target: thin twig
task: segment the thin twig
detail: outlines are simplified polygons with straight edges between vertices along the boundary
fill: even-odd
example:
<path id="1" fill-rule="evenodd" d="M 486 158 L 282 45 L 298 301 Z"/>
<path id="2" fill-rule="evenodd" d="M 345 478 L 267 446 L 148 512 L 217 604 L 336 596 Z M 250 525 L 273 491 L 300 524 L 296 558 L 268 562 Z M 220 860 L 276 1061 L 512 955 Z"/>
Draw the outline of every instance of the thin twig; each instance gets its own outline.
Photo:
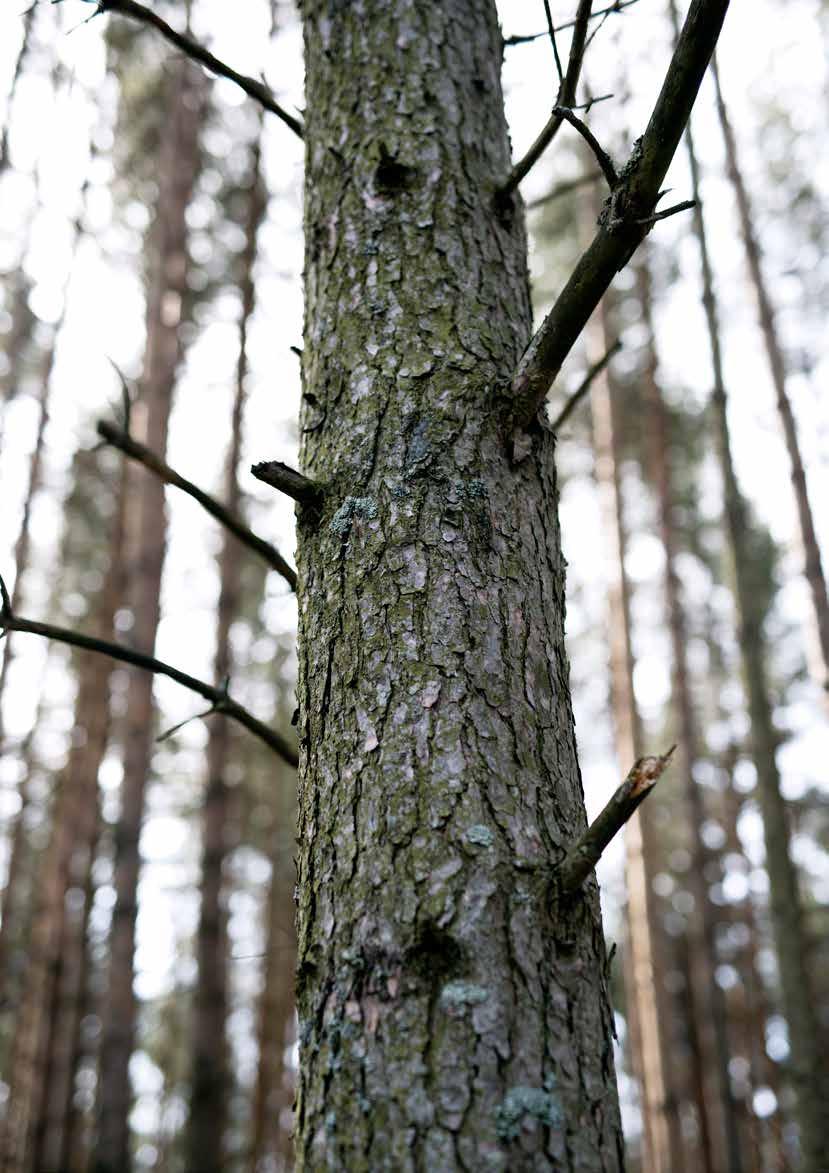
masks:
<path id="1" fill-rule="evenodd" d="M 580 0 L 573 25 L 574 29 L 566 73 L 559 88 L 555 107 L 572 108 L 576 103 L 576 90 L 583 62 L 587 30 L 592 0 Z M 563 121 L 562 116 L 554 111 L 533 144 L 523 158 L 515 165 L 506 181 L 496 193 L 496 203 L 502 203 L 508 199 L 538 160 L 554 138 Z"/>
<path id="2" fill-rule="evenodd" d="M 556 434 L 587 393 L 596 377 L 603 371 L 613 357 L 619 352 L 622 347 L 621 339 L 617 339 L 602 357 L 589 368 L 580 385 L 569 397 L 559 413 L 549 426 L 551 431 Z"/>
<path id="3" fill-rule="evenodd" d="M 323 492 L 318 484 L 284 463 L 277 461 L 260 462 L 250 468 L 253 476 L 292 498 L 302 505 L 311 506 L 318 504 Z"/>
<path id="4" fill-rule="evenodd" d="M 549 0 L 543 0 L 549 35 L 551 42 L 559 81 L 559 85 L 563 83 L 564 75 L 557 44 L 555 28 L 549 3 Z"/>
<path id="5" fill-rule="evenodd" d="M 246 709 L 227 695 L 226 690 L 213 686 L 151 656 L 124 646 L 47 623 L 24 619 L 13 614 L 7 589 L 0 575 L 0 597 L 2 604 L 0 611 L 0 627 L 6 632 L 28 633 L 71 646 L 105 655 L 158 675 L 163 675 L 201 696 L 211 703 L 212 711 L 220 712 L 234 719 L 263 741 L 290 765 L 296 766 L 298 762 L 296 750 L 281 734 L 256 718 Z"/>
<path id="6" fill-rule="evenodd" d="M 729 6 L 729 0 L 693 0 L 644 135 L 635 145 L 603 210 L 594 240 L 579 260 L 567 284 L 526 349 L 511 382 L 508 426 L 512 432 L 525 430 L 537 416 L 565 360 L 616 273 L 626 265 L 654 222 L 654 211 L 665 176 L 686 125 Z"/>
<path id="7" fill-rule="evenodd" d="M 592 12 L 590 19 L 605 17 L 611 14 L 623 12 L 627 8 L 638 2 L 638 0 L 616 0 L 616 2 L 608 7 Z M 548 35 L 547 30 L 538 33 L 525 35 L 513 35 L 505 38 L 504 43 L 505 48 L 532 42 Z M 575 20 L 570 20 L 558 26 L 559 32 L 569 29 L 575 24 Z"/>
<path id="8" fill-rule="evenodd" d="M 603 149 L 584 121 L 577 116 L 572 109 L 561 106 L 554 108 L 553 113 L 559 115 L 579 132 L 592 151 L 603 172 L 611 191 L 615 188 L 618 182 L 618 176 L 612 160 L 608 153 Z"/>
<path id="9" fill-rule="evenodd" d="M 693 209 L 697 203 L 694 199 L 681 202 L 669 208 L 638 220 L 637 223 L 645 225 L 651 225 L 656 222 L 663 220 L 681 212 Z"/>
<path id="10" fill-rule="evenodd" d="M 256 535 L 245 525 L 243 521 L 226 507 L 178 473 L 147 447 L 131 438 L 127 433 L 105 421 L 98 421 L 97 431 L 102 440 L 118 449 L 127 456 L 143 465 L 165 483 L 180 489 L 194 499 L 241 542 L 261 556 L 290 586 L 292 590 L 296 590 L 296 573 L 274 546 Z"/>
<path id="11" fill-rule="evenodd" d="M 616 791 L 602 811 L 570 850 L 556 870 L 557 891 L 563 896 L 572 896 L 579 890 L 612 839 L 625 824 L 654 787 L 668 765 L 675 748 L 671 747 L 664 755 L 638 759 L 623 783 Z"/>
<path id="12" fill-rule="evenodd" d="M 216 75 L 232 81 L 267 110 L 274 114 L 300 138 L 304 138 L 304 130 L 302 122 L 287 111 L 277 102 L 269 89 L 263 82 L 235 71 L 188 35 L 175 30 L 160 16 L 150 8 L 133 0 L 99 0 L 95 15 L 105 13 L 118 13 L 155 28 L 163 37 L 186 55 L 199 63 Z"/>

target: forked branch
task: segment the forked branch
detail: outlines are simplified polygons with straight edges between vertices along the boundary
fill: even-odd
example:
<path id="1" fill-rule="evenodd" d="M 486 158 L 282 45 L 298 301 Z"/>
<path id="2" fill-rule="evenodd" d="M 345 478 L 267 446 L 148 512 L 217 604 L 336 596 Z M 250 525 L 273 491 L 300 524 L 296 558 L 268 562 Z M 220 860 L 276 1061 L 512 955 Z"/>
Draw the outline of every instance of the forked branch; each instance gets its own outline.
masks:
<path id="1" fill-rule="evenodd" d="M 624 267 L 655 222 L 681 208 L 655 213 L 663 182 L 678 145 L 715 46 L 729 5 L 729 0 L 693 0 L 645 133 L 636 143 L 603 210 L 594 239 L 577 264 L 567 284 L 527 348 L 511 381 L 508 426 L 511 434 L 527 428 L 542 409 L 548 392 L 570 351 L 617 272 Z"/>
<path id="2" fill-rule="evenodd" d="M 296 573 L 274 546 L 256 535 L 233 512 L 178 473 L 149 448 L 130 437 L 128 433 L 105 421 L 98 421 L 97 431 L 102 440 L 116 448 L 130 458 L 140 463 L 165 483 L 180 489 L 195 500 L 241 542 L 261 556 L 290 586 L 292 590 L 296 590 Z"/>
<path id="3" fill-rule="evenodd" d="M 210 713 L 222 713 L 241 724 L 264 742 L 287 763 L 295 767 L 299 763 L 296 749 L 277 731 L 259 720 L 227 694 L 226 688 L 215 687 L 153 657 L 127 647 L 51 624 L 20 618 L 13 613 L 6 585 L 0 575 L 0 631 L 4 634 L 12 632 L 28 633 L 84 650 L 96 652 L 156 674 L 165 676 L 201 696 L 211 704 Z"/>
<path id="4" fill-rule="evenodd" d="M 509 198 L 552 141 L 563 122 L 562 114 L 555 112 L 561 107 L 573 108 L 576 104 L 576 93 L 584 56 L 592 0 L 580 0 L 573 23 L 573 34 L 566 72 L 560 84 L 555 107 L 548 121 L 527 153 L 513 168 L 507 180 L 496 193 L 496 202 L 502 203 Z"/>
<path id="5" fill-rule="evenodd" d="M 95 14 L 118 13 L 154 28 L 170 43 L 214 74 L 231 81 L 270 112 L 274 114 L 300 138 L 305 137 L 302 122 L 283 108 L 275 99 L 268 87 L 262 82 L 234 70 L 187 34 L 177 31 L 152 9 L 134 0 L 99 0 Z"/>
<path id="6" fill-rule="evenodd" d="M 671 747 L 664 755 L 639 759 L 601 812 L 570 850 L 556 870 L 557 891 L 563 896 L 571 896 L 577 892 L 597 863 L 608 844 L 627 822 L 654 787 L 670 762 L 675 747 Z"/>

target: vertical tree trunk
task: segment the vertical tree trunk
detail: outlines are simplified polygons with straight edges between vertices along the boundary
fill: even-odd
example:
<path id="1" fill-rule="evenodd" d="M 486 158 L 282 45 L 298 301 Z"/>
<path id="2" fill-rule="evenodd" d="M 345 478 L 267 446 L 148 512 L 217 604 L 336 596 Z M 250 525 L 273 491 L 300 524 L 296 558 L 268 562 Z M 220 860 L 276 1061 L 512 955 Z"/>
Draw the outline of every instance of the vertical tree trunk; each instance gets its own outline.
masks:
<path id="1" fill-rule="evenodd" d="M 114 864 L 115 905 L 111 929 L 108 992 L 104 1017 L 99 1078 L 98 1135 L 93 1166 L 96 1173 L 125 1173 L 130 1168 L 129 1135 L 130 1088 L 128 1067 L 135 1033 L 135 1001 L 133 989 L 136 904 L 139 869 L 139 845 L 146 783 L 152 757 L 153 735 L 152 675 L 134 669 L 130 674 L 125 721 L 124 770 Z M 142 440 L 156 453 L 164 455 L 174 384 L 181 356 L 179 328 L 182 302 L 187 293 L 187 228 L 185 215 L 199 166 L 199 135 L 204 113 L 206 81 L 188 62 L 178 62 L 170 84 L 158 166 L 159 189 L 152 238 L 152 275 L 147 308 L 147 334 L 141 396 L 132 414 L 142 419 Z M 159 596 L 165 547 L 164 490 L 160 482 L 142 468 L 133 468 L 129 479 L 127 525 L 127 561 L 134 623 L 130 635 L 135 646 L 148 651 L 154 646 L 159 614 Z"/>
<path id="2" fill-rule="evenodd" d="M 672 1085 L 668 1036 L 670 1018 L 660 977 L 665 972 L 663 935 L 651 882 L 655 843 L 647 803 L 630 818 L 625 831 L 625 870 L 629 961 L 626 970 L 628 1000 L 635 1005 L 635 1033 L 634 1064 L 641 1091 L 644 1147 L 643 1168 L 647 1173 L 677 1173 L 683 1167 L 678 1098 Z M 611 698 L 617 754 L 622 771 L 644 753 L 641 721 L 633 689 L 633 655 L 631 631 L 629 582 L 625 568 L 627 538 L 623 516 L 614 409 L 614 391 L 608 369 L 596 378 L 591 391 L 595 473 L 600 499 L 603 535 L 613 568 L 608 587 Z M 597 310 L 599 343 L 597 350 L 604 354 L 611 342 L 606 320 L 605 306 Z"/>
<path id="3" fill-rule="evenodd" d="M 494 3 L 468 0 L 414 7 L 408 0 L 304 1 L 307 76 L 306 303 L 301 462 L 326 487 L 322 506 L 299 514 L 300 716 L 298 983 L 301 1058 L 296 1130 L 297 1170 L 382 1168 L 618 1170 L 622 1157 L 602 931 L 594 882 L 566 903 L 551 900 L 550 870 L 585 822 L 563 643 L 564 581 L 556 508 L 552 440 L 540 430 L 526 459 L 511 466 L 497 401 L 531 332 L 525 238 L 520 208 L 498 214 L 492 195 L 511 167 L 500 84 L 501 40 Z"/>
<path id="4" fill-rule="evenodd" d="M 829 1147 L 829 1120 L 824 1110 L 821 1063 L 818 1047 L 819 1032 L 806 962 L 808 956 L 796 873 L 791 856 L 787 811 L 781 792 L 776 757 L 777 743 L 766 671 L 766 641 L 752 581 L 749 514 L 736 479 L 732 458 L 716 299 L 702 211 L 698 201 L 693 213 L 700 253 L 704 304 L 710 345 L 714 385 L 712 410 L 724 492 L 724 516 L 726 536 L 731 556 L 743 676 L 751 726 L 751 738 L 764 831 L 766 862 L 770 886 L 770 910 L 778 962 L 783 1008 L 789 1027 L 790 1057 L 789 1070 L 796 1097 L 796 1109 L 804 1173 L 819 1173 Z M 699 201 L 699 168 L 689 127 L 686 140 L 695 200 Z M 676 23 L 675 2 L 670 3 Z"/>
<path id="5" fill-rule="evenodd" d="M 296 956 L 296 946 L 292 894 L 294 877 L 288 829 L 295 814 L 295 776 L 285 771 L 285 776 L 277 779 L 273 803 L 275 814 L 272 832 L 272 862 L 267 914 L 267 936 L 263 986 L 259 1008 L 257 1083 L 254 1102 L 250 1173 L 262 1173 L 273 1168 L 274 1160 L 280 1170 L 290 1169 L 289 1132 L 282 1117 L 292 1098 L 286 1089 L 284 1055 L 294 1008 L 293 984 Z"/>
<path id="6" fill-rule="evenodd" d="M 708 1108 L 724 1141 L 725 1167 L 732 1173 L 741 1173 L 742 1159 L 735 1104 L 731 1088 L 725 998 L 716 980 L 716 914 L 710 899 L 707 877 L 713 858 L 701 836 L 705 813 L 701 791 L 692 773 L 699 751 L 699 739 L 690 686 L 686 649 L 687 639 L 685 616 L 676 564 L 677 548 L 674 521 L 674 493 L 671 470 L 668 420 L 658 379 L 658 361 L 652 318 L 652 296 L 649 270 L 646 263 L 639 266 L 638 275 L 642 320 L 649 334 L 643 379 L 649 426 L 645 430 L 648 456 L 657 493 L 660 536 L 665 554 L 665 591 L 673 664 L 673 695 L 678 727 L 679 761 L 690 836 L 691 862 L 687 880 L 694 899 L 694 947 L 690 973 L 695 988 L 694 1001 L 700 1010 L 700 1034 L 711 1037 L 706 1050 L 716 1091 L 716 1103 Z"/>
<path id="7" fill-rule="evenodd" d="M 70 1121 L 79 1033 L 85 994 L 88 922 L 94 890 L 91 877 L 100 830 L 98 776 L 108 745 L 110 721 L 110 685 L 114 663 L 87 655 L 80 665 L 80 682 L 76 703 L 73 742 L 61 786 L 72 799 L 72 810 L 63 814 L 63 819 L 70 818 L 72 831 L 67 846 L 68 857 L 63 866 L 66 887 L 82 897 L 61 911 L 55 970 L 52 983 L 50 1019 L 33 1164 L 38 1173 L 63 1173 L 70 1168 Z M 109 562 L 95 611 L 93 630 L 101 639 L 112 639 L 114 614 L 124 597 L 122 554 L 127 466 L 123 463 L 117 487 L 115 512 L 109 543 Z"/>
<path id="8" fill-rule="evenodd" d="M 754 227 L 751 204 L 739 166 L 736 141 L 723 98 L 715 56 L 711 65 L 715 85 L 717 109 L 725 146 L 727 172 L 734 190 L 750 277 L 756 294 L 760 324 L 791 467 L 791 472 L 805 561 L 805 575 L 811 592 L 823 665 L 823 687 L 829 691 L 829 597 L 813 517 L 794 416 L 786 389 L 786 365 L 776 326 L 774 310 L 764 274 L 761 249 Z"/>
<path id="9" fill-rule="evenodd" d="M 225 773 L 231 750 L 231 728 L 227 718 L 219 715 L 211 720 L 207 750 L 207 785 L 204 803 L 200 917 L 197 934 L 198 971 L 193 1022 L 193 1061 L 188 1138 L 189 1168 L 206 1173 L 220 1173 L 225 1168 L 223 1146 L 230 1082 L 226 1039 L 228 934 L 223 887 L 223 869 L 227 853 L 228 794 Z M 257 253 L 257 237 L 267 206 L 260 169 L 260 147 L 258 137 L 251 151 L 250 185 L 245 248 L 242 260 L 240 340 L 231 427 L 231 438 L 226 460 L 224 500 L 233 513 L 239 515 L 241 497 L 238 478 L 248 366 L 247 336 L 255 305 L 254 267 Z M 214 677 L 218 683 L 230 677 L 233 667 L 229 628 L 239 612 L 241 581 L 240 547 L 234 536 L 224 530 L 219 561 L 220 590 L 218 607 Z"/>
<path id="10" fill-rule="evenodd" d="M 23 15 L 23 31 L 21 43 L 15 62 L 6 101 L 6 106 L 0 138 L 0 177 L 9 165 L 9 132 L 11 127 L 13 110 L 18 83 L 22 73 L 31 48 L 32 31 L 36 14 L 38 10 L 37 5 L 33 4 Z"/>

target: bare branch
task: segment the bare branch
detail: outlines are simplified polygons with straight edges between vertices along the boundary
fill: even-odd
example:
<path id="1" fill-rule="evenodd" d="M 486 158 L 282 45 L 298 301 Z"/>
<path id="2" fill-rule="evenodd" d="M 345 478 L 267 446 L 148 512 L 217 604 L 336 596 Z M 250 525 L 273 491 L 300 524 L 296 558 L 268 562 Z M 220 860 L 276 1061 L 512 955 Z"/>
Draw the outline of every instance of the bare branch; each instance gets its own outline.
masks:
<path id="1" fill-rule="evenodd" d="M 611 360 L 622 349 L 622 343 L 620 339 L 615 341 L 605 354 L 590 367 L 581 383 L 568 399 L 554 421 L 549 425 L 552 432 L 556 433 L 566 421 L 588 392 L 595 379 L 605 368 Z"/>
<path id="2" fill-rule="evenodd" d="M 578 131 L 590 148 L 599 164 L 611 190 L 615 188 L 618 182 L 618 176 L 614 165 L 610 156 L 601 146 L 598 141 L 582 119 L 575 114 L 572 109 L 560 106 L 555 108 L 553 113 L 558 114 Z"/>
<path id="3" fill-rule="evenodd" d="M 681 212 L 693 209 L 697 205 L 697 200 L 691 200 L 683 201 L 669 208 L 641 219 L 638 223 L 646 225 L 651 225 L 656 222 L 663 220 Z"/>
<path id="4" fill-rule="evenodd" d="M 104 421 L 97 423 L 97 432 L 105 442 L 117 448 L 127 456 L 143 465 L 165 483 L 178 488 L 193 498 L 212 516 L 230 531 L 238 540 L 261 556 L 290 586 L 292 590 L 296 591 L 296 573 L 274 546 L 256 535 L 233 512 L 178 473 L 147 447 L 132 439 L 127 433 Z"/>
<path id="5" fill-rule="evenodd" d="M 559 84 L 563 84 L 564 76 L 562 66 L 557 44 L 555 28 L 549 3 L 549 0 L 543 0 L 544 9 L 547 22 L 549 36 L 551 41 L 557 71 L 559 80 Z"/>
<path id="6" fill-rule="evenodd" d="M 661 191 L 661 186 L 682 135 L 729 6 L 729 0 L 693 0 L 645 133 L 637 142 L 600 217 L 596 236 L 577 264 L 567 284 L 527 348 L 512 380 L 509 410 L 511 430 L 527 428 L 536 417 L 569 352 L 616 273 L 623 268 L 654 223 L 654 210 Z"/>
<path id="7" fill-rule="evenodd" d="M 118 13 L 155 28 L 165 39 L 185 54 L 216 75 L 232 81 L 267 110 L 274 114 L 300 138 L 304 138 L 304 129 L 301 121 L 280 106 L 269 89 L 263 82 L 235 71 L 188 35 L 175 30 L 160 16 L 150 8 L 133 0 L 100 0 L 95 14 L 108 13 Z"/>
<path id="8" fill-rule="evenodd" d="M 566 73 L 560 85 L 555 107 L 572 108 L 576 103 L 576 90 L 582 67 L 592 0 L 580 0 L 573 25 L 574 29 Z M 501 202 L 508 199 L 541 156 L 556 135 L 563 121 L 561 115 L 554 110 L 545 126 L 525 156 L 513 168 L 506 182 L 496 193 L 496 201 Z"/>
<path id="9" fill-rule="evenodd" d="M 616 2 L 605 8 L 591 13 L 590 19 L 605 17 L 615 13 L 621 13 L 627 8 L 638 2 L 638 0 L 616 0 Z M 546 30 L 538 33 L 526 35 L 515 35 L 505 38 L 503 47 L 507 48 L 532 42 L 549 34 Z M 576 20 L 570 20 L 558 26 L 559 33 L 574 26 Z"/>
<path id="10" fill-rule="evenodd" d="M 212 686 L 153 657 L 124 646 L 54 625 L 25 619 L 13 614 L 5 583 L 0 575 L 0 597 L 2 601 L 0 624 L 4 632 L 16 632 L 33 634 L 71 646 L 105 655 L 158 675 L 163 675 L 201 696 L 211 703 L 212 711 L 225 714 L 238 722 L 263 741 L 288 764 L 295 766 L 299 764 L 296 749 L 279 733 L 253 716 L 249 711 L 228 696 L 225 689 Z"/>
<path id="11" fill-rule="evenodd" d="M 279 461 L 269 461 L 252 465 L 251 470 L 253 476 L 289 496 L 304 506 L 313 506 L 319 503 L 322 493 L 320 486 L 302 474 Z"/>
<path id="12" fill-rule="evenodd" d="M 662 756 L 640 758 L 634 765 L 623 783 L 616 791 L 602 811 L 570 850 L 556 870 L 557 891 L 564 896 L 572 896 L 579 890 L 612 839 L 625 824 L 654 787 L 664 772 L 675 749 L 675 745 Z"/>

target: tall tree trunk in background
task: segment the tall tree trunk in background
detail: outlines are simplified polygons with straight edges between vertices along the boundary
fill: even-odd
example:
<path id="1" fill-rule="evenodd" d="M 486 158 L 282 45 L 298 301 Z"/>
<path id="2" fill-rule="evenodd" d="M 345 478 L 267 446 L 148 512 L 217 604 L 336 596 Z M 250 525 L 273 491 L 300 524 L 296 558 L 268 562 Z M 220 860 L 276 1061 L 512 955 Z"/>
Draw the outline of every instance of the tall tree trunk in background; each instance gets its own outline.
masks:
<path id="1" fill-rule="evenodd" d="M 306 326 L 303 358 L 302 465 L 327 488 L 321 509 L 299 511 L 299 724 L 298 999 L 301 1055 L 296 1128 L 297 1170 L 381 1168 L 619 1170 L 623 1163 L 600 914 L 593 880 L 571 901 L 550 903 L 549 871 L 585 823 L 563 640 L 564 568 L 560 550 L 552 438 L 539 429 L 525 460 L 510 464 L 497 403 L 532 329 L 521 208 L 498 214 L 492 193 L 511 169 L 500 82 L 502 41 L 494 3 L 469 0 L 415 7 L 407 0 L 368 0 L 351 5 L 305 0 L 306 92 Z"/>
<path id="2" fill-rule="evenodd" d="M 72 804 L 63 814 L 73 828 L 67 844 L 68 857 L 63 868 L 66 887 L 80 896 L 61 910 L 56 966 L 52 976 L 50 1023 L 34 1152 L 34 1167 L 38 1173 L 66 1173 L 71 1164 L 70 1121 L 81 1018 L 84 1011 L 87 933 L 94 888 L 91 877 L 100 831 L 98 776 L 107 748 L 110 724 L 110 685 L 115 663 L 88 655 L 81 661 L 72 746 L 61 784 Z M 109 543 L 109 561 L 93 618 L 92 631 L 103 639 L 112 639 L 114 614 L 125 596 L 122 557 L 127 465 L 123 463 L 115 490 L 115 509 Z"/>
<path id="3" fill-rule="evenodd" d="M 625 876 L 627 903 L 628 960 L 626 967 L 627 1000 L 633 1005 L 634 1040 L 633 1065 L 640 1085 L 644 1140 L 643 1169 L 648 1173 L 672 1173 L 683 1168 L 678 1097 L 672 1084 L 671 1051 L 667 1036 L 670 1018 L 660 977 L 664 972 L 664 935 L 651 882 L 656 843 L 647 803 L 628 822 L 625 832 Z M 623 515 L 614 406 L 618 391 L 608 368 L 597 377 L 591 389 L 595 473 L 600 501 L 603 535 L 611 570 L 607 585 L 609 613 L 610 686 L 617 756 L 622 772 L 644 753 L 641 720 L 634 693 L 629 581 L 625 569 L 627 538 Z M 597 312 L 597 330 L 588 332 L 588 343 L 598 335 L 597 351 L 604 354 L 611 342 L 607 326 L 605 302 Z"/>
<path id="4" fill-rule="evenodd" d="M 823 668 L 822 686 L 829 691 L 829 597 L 809 498 L 805 469 L 802 460 L 794 416 L 786 388 L 786 364 L 776 325 L 774 310 L 763 270 L 762 255 L 758 237 L 754 227 L 752 208 L 739 166 L 736 140 L 723 99 L 715 56 L 711 64 L 715 85 L 717 108 L 725 146 L 727 172 L 734 190 L 750 277 L 756 294 L 760 324 L 791 467 L 791 473 L 805 561 L 804 571 L 812 596 Z"/>
<path id="5" fill-rule="evenodd" d="M 788 819 L 776 760 L 777 736 L 774 728 L 766 665 L 767 647 L 752 576 L 749 512 L 737 482 L 731 452 L 717 306 L 701 204 L 694 207 L 694 223 L 700 251 L 704 306 L 710 344 L 714 387 L 711 405 L 724 492 L 724 524 L 731 557 L 743 676 L 751 726 L 751 742 L 758 783 L 758 796 L 763 821 L 767 868 L 770 886 L 770 910 L 778 962 L 783 1010 L 789 1026 L 790 1057 L 789 1070 L 794 1089 L 804 1173 L 821 1173 L 829 1147 L 829 1117 L 825 1112 L 817 1019 L 806 960 L 808 953 L 796 872 L 791 858 Z M 695 198 L 699 202 L 699 169 L 689 126 L 685 136 Z M 675 1 L 670 3 L 676 24 Z"/>
<path id="6" fill-rule="evenodd" d="M 193 1021 L 193 1060 L 188 1138 L 189 1168 L 205 1173 L 221 1173 L 225 1166 L 223 1146 L 231 1077 L 228 1062 L 226 1027 L 228 1004 L 227 978 L 228 936 L 222 872 L 228 849 L 228 791 L 225 774 L 233 743 L 228 719 L 218 714 L 210 723 L 207 751 L 207 784 L 203 808 L 200 918 L 197 933 L 198 970 Z M 248 332 L 255 305 L 254 267 L 256 262 L 258 233 L 268 205 L 261 175 L 260 143 L 258 137 L 251 150 L 250 184 L 245 247 L 242 259 L 240 339 L 223 500 L 233 514 L 240 515 L 241 496 L 238 478 L 248 367 Z M 234 669 L 229 630 L 240 609 L 241 574 L 240 547 L 235 537 L 224 530 L 219 558 L 220 590 L 218 608 L 214 675 L 217 683 L 228 679 Z"/>
<path id="7" fill-rule="evenodd" d="M 285 1127 L 284 1112 L 291 1107 L 292 1097 L 286 1086 L 284 1054 L 293 1017 L 296 946 L 293 898 L 294 872 L 289 829 L 295 823 L 295 774 L 285 769 L 274 788 L 271 870 L 267 912 L 267 934 L 263 983 L 259 1009 L 257 1081 L 254 1102 L 250 1173 L 264 1173 L 274 1167 L 284 1171 L 290 1168 L 290 1130 Z"/>
<path id="8" fill-rule="evenodd" d="M 111 928 L 108 992 L 103 1022 L 98 1105 L 98 1134 L 93 1163 L 94 1173 L 125 1173 L 130 1167 L 129 1139 L 130 1085 L 128 1067 L 134 1040 L 136 1009 L 133 988 L 136 905 L 139 870 L 139 844 L 146 786 L 153 750 L 153 676 L 132 669 L 128 688 L 120 817 L 116 835 L 114 878 L 116 900 Z M 165 453 L 173 391 L 181 355 L 179 332 L 181 306 L 187 292 L 187 209 L 200 163 L 199 138 L 204 115 L 206 83 L 202 74 L 185 61 L 177 62 L 170 82 L 158 164 L 158 195 L 151 241 L 151 281 L 148 295 L 146 348 L 140 399 L 133 409 L 133 418 L 141 423 L 141 440 L 161 456 Z M 127 500 L 127 564 L 133 614 L 132 643 L 146 652 L 154 647 L 159 615 L 159 598 L 166 537 L 163 485 L 143 468 L 131 468 Z"/>
<path id="9" fill-rule="evenodd" d="M 713 859 L 701 836 L 706 815 L 701 790 L 692 773 L 699 754 L 699 736 L 692 697 L 687 659 L 687 630 L 680 583 L 676 567 L 677 545 L 674 519 L 675 497 L 671 468 L 669 423 L 658 378 L 658 360 L 652 316 L 652 287 L 647 262 L 638 267 L 639 300 L 648 337 L 643 376 L 644 397 L 648 408 L 645 438 L 652 476 L 657 491 L 659 530 L 665 556 L 665 591 L 673 664 L 673 702 L 676 711 L 680 770 L 688 821 L 691 861 L 687 879 L 694 901 L 694 947 L 691 958 L 691 976 L 695 988 L 694 1003 L 699 1009 L 699 1026 L 708 1068 L 717 1090 L 708 1110 L 717 1127 L 728 1173 L 742 1173 L 741 1147 L 729 1072 L 730 1055 L 724 994 L 716 979 L 716 912 L 711 901 L 707 879 Z"/>

